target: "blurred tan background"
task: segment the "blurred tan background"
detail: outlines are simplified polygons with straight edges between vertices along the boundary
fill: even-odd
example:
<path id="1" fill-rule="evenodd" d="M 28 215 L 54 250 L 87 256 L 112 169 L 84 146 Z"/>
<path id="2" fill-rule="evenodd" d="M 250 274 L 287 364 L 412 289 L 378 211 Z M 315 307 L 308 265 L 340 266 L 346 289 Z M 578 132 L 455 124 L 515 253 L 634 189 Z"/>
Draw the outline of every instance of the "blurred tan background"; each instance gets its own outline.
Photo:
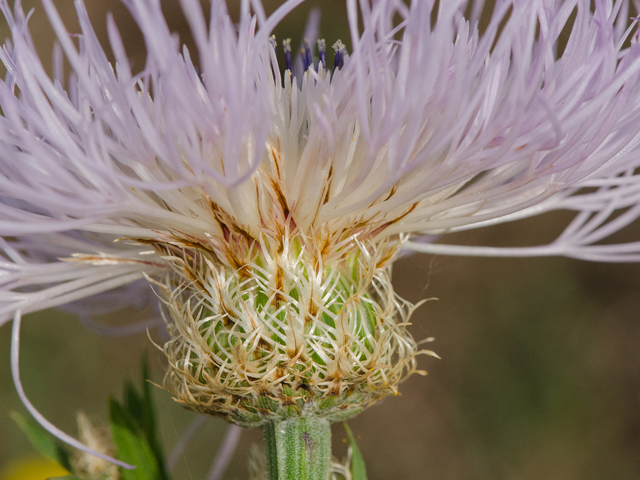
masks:
<path id="1" fill-rule="evenodd" d="M 420 308 L 413 317 L 413 334 L 418 338 L 437 337 L 432 347 L 443 359 L 421 358 L 420 367 L 429 370 L 429 377 L 412 377 L 401 388 L 402 395 L 386 400 L 350 422 L 366 460 L 370 479 L 533 480 L 640 479 L 640 265 L 595 264 L 560 258 L 526 259 L 473 259 L 418 255 L 399 260 L 393 276 L 398 293 L 411 301 L 438 296 Z M 21 365 L 26 392 L 43 414 L 66 432 L 76 433 L 75 414 L 79 409 L 106 420 L 108 395 L 120 395 L 124 377 L 138 378 L 140 353 L 145 347 L 150 355 L 154 381 L 161 381 L 165 362 L 144 334 L 125 338 L 105 338 L 84 329 L 74 318 L 54 311 L 27 316 L 23 327 Z M 34 454 L 27 440 L 8 417 L 8 410 L 24 411 L 14 391 L 9 370 L 10 324 L 0 328 L 0 471 Z M 455 236 L 461 243 L 491 245 L 524 245 L 551 240 L 571 216 L 556 214 L 545 217 Z M 306 3 L 275 31 L 279 39 L 291 37 L 295 45 L 299 41 L 310 6 L 323 7 L 321 33 L 330 45 L 339 38 L 347 40 L 344 0 L 326 0 Z M 202 480 L 227 425 L 212 419 L 189 447 L 177 468 L 176 480 Z M 131 54 L 141 68 L 145 49 L 134 23 L 117 0 L 87 0 L 87 6 L 98 34 L 105 39 L 105 13 L 112 10 Z M 194 416 L 175 405 L 164 391 L 157 389 L 156 398 L 167 452 Z M 224 479 L 246 479 L 246 461 L 250 445 L 261 440 L 260 431 L 246 431 Z M 47 66 L 53 38 L 37 0 L 29 0 L 24 7 L 37 6 L 31 26 Z M 189 43 L 177 0 L 163 2 L 170 24 Z M 70 31 L 77 31 L 72 0 L 56 1 Z M 341 425 L 334 426 L 334 453 L 340 457 L 347 451 Z M 640 227 L 626 234 L 640 239 Z M 0 38 L 9 35 L 6 26 L 0 26 Z M 265 2 L 268 11 L 281 2 Z"/>

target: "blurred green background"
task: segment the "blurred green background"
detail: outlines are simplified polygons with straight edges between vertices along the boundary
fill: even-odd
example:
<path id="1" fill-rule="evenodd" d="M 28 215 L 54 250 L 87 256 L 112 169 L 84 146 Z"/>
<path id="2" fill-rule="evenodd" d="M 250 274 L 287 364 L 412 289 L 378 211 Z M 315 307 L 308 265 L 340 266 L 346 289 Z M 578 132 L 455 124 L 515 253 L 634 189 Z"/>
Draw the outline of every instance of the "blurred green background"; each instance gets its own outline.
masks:
<path id="1" fill-rule="evenodd" d="M 394 268 L 394 283 L 399 294 L 413 302 L 437 296 L 414 313 L 412 330 L 416 338 L 437 337 L 431 346 L 443 359 L 420 358 L 420 367 L 429 371 L 429 377 L 413 377 L 401 386 L 401 396 L 387 399 L 350 422 L 366 460 L 370 479 L 532 479 L 592 480 L 640 479 L 640 265 L 595 264 L 560 258 L 526 259 L 477 259 L 416 255 L 399 260 Z M 41 412 L 63 430 L 75 434 L 77 409 L 106 420 L 108 395 L 120 395 L 124 377 L 138 378 L 141 350 L 148 349 L 154 381 L 161 382 L 165 361 L 144 334 L 125 338 L 105 338 L 85 330 L 74 318 L 51 310 L 26 317 L 23 325 L 21 367 L 26 392 Z M 10 324 L 0 327 L 0 471 L 34 453 L 27 440 L 7 415 L 9 410 L 24 411 L 14 391 L 9 369 Z M 550 240 L 570 217 L 563 213 L 455 236 L 462 244 L 527 245 Z M 321 33 L 331 45 L 338 37 L 347 40 L 344 1 L 325 0 L 307 3 L 277 29 L 277 37 L 299 41 L 310 6 L 323 7 Z M 227 425 L 212 419 L 189 447 L 177 467 L 176 480 L 203 480 Z M 116 0 L 86 1 L 99 36 L 105 38 L 105 13 L 112 10 L 136 65 L 143 66 L 144 52 L 140 35 L 122 5 Z M 157 388 L 156 397 L 167 451 L 195 416 L 177 406 L 165 392 Z M 260 431 L 246 431 L 224 479 L 246 479 L 246 461 L 250 445 L 261 441 Z M 44 59 L 50 58 L 52 36 L 37 1 L 28 1 L 24 6 L 38 5 L 31 26 Z M 187 42 L 185 24 L 176 1 L 166 1 L 167 19 Z M 70 30 L 77 31 L 71 0 L 56 2 Z M 346 453 L 345 435 L 340 425 L 334 426 L 334 452 L 339 458 Z M 627 234 L 640 238 L 640 227 Z M 269 11 L 280 2 L 265 2 Z M 1 38 L 8 35 L 6 26 L 0 28 Z"/>

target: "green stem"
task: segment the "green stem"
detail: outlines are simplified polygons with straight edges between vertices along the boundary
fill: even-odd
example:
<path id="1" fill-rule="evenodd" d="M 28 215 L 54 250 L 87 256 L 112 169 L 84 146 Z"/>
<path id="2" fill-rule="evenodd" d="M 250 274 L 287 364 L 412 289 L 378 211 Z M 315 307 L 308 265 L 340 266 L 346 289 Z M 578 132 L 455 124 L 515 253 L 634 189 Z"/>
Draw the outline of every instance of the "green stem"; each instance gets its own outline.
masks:
<path id="1" fill-rule="evenodd" d="M 328 480 L 331 461 L 331 432 L 329 420 L 311 417 L 298 417 L 282 421 L 270 422 L 263 427 L 269 473 L 269 480 Z"/>

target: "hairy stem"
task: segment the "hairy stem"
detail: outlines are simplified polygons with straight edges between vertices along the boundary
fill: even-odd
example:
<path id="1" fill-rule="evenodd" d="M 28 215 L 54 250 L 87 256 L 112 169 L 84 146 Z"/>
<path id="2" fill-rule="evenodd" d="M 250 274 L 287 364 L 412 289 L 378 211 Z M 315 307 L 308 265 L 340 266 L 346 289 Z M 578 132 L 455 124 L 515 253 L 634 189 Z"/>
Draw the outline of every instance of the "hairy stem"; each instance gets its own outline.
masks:
<path id="1" fill-rule="evenodd" d="M 263 427 L 269 474 L 269 480 L 328 480 L 331 461 L 331 433 L 330 424 L 327 419 L 308 417 L 299 417 L 286 420 L 269 422 Z"/>

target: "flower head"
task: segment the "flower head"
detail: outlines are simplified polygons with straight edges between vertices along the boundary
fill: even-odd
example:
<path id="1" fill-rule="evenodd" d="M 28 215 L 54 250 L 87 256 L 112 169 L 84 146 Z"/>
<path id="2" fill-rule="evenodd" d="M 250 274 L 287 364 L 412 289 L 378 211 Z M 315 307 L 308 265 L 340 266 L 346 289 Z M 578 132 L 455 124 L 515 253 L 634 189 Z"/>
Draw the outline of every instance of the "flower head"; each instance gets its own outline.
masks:
<path id="1" fill-rule="evenodd" d="M 116 451 L 108 426 L 94 423 L 84 412 L 77 412 L 77 420 L 80 438 L 86 445 L 95 450 L 110 455 L 115 455 Z M 73 471 L 78 473 L 83 478 L 94 480 L 106 479 L 111 480 L 119 480 L 121 476 L 118 471 L 117 466 L 102 459 L 89 455 L 84 452 L 77 452 L 72 458 Z"/>
<path id="2" fill-rule="evenodd" d="M 67 32 L 51 0 L 42 2 L 58 38 L 54 79 L 49 76 L 36 53 L 19 0 L 12 11 L 6 0 L 0 2 L 12 34 L 0 54 L 8 73 L 0 85 L 0 231 L 4 253 L 0 313 L 4 318 L 76 300 L 148 279 L 162 299 L 171 340 L 163 347 L 171 365 L 165 385 L 186 406 L 245 425 L 258 425 L 271 418 L 311 414 L 337 419 L 347 416 L 397 390 L 397 384 L 415 369 L 416 343 L 403 327 L 413 307 L 397 297 L 390 283 L 391 264 L 401 249 L 457 254 L 564 255 L 587 259 L 632 261 L 640 258 L 640 242 L 618 245 L 601 244 L 603 239 L 640 216 L 640 120 L 640 48 L 629 1 L 496 0 L 493 10 L 482 1 L 347 1 L 353 50 L 336 41 L 333 68 L 329 68 L 325 40 L 303 39 L 299 75 L 292 75 L 291 43 L 272 38 L 273 27 L 303 0 L 287 0 L 269 17 L 258 0 L 243 1 L 238 25 L 231 21 L 224 1 L 213 0 L 208 21 L 197 0 L 180 0 L 197 49 L 190 53 L 168 29 L 158 0 L 123 0 L 143 33 L 148 56 L 142 72 L 133 72 L 115 23 L 108 18 L 109 43 L 116 62 L 110 63 L 91 26 L 83 1 L 75 0 L 81 31 L 75 38 Z M 499 250 L 432 243 L 448 232 L 518 219 L 556 209 L 571 209 L 578 213 L 565 232 L 549 246 Z M 490 9 L 490 22 L 480 31 L 479 17 Z M 63 57 L 73 68 L 65 77 Z"/>

